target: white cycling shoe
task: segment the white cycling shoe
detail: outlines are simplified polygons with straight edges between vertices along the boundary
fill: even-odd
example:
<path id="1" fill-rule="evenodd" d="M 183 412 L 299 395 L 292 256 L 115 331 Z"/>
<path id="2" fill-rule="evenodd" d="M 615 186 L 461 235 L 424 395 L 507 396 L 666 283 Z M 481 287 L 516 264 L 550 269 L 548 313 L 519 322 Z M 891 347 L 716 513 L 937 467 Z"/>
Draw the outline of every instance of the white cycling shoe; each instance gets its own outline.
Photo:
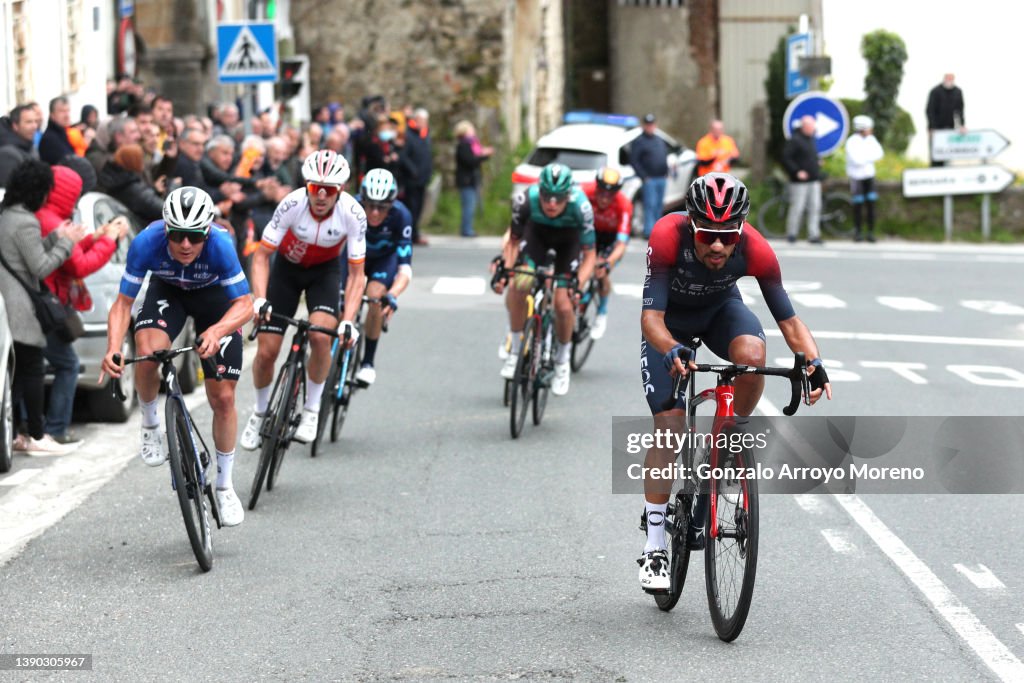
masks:
<path id="1" fill-rule="evenodd" d="M 512 380 L 515 376 L 516 367 L 518 362 L 518 354 L 510 354 L 505 360 L 505 362 L 500 372 L 501 377 L 507 380 Z"/>
<path id="2" fill-rule="evenodd" d="M 319 411 L 303 409 L 299 424 L 294 435 L 294 439 L 301 443 L 310 443 L 316 438 L 318 422 Z"/>
<path id="3" fill-rule="evenodd" d="M 599 340 L 604 336 L 607 326 L 607 314 L 598 314 L 595 319 L 593 326 L 590 331 L 590 337 L 594 340 Z"/>
<path id="4" fill-rule="evenodd" d="M 223 526 L 236 526 L 242 523 L 244 519 L 244 513 L 243 506 L 232 488 L 224 490 L 218 489 L 215 490 L 216 499 L 220 513 L 220 521 Z"/>
<path id="5" fill-rule="evenodd" d="M 669 563 L 667 554 L 665 550 L 657 549 L 643 554 L 636 562 L 640 565 L 639 574 L 639 580 L 642 588 L 647 591 L 667 591 L 670 587 Z"/>
<path id="6" fill-rule="evenodd" d="M 368 365 L 364 365 L 356 373 L 355 378 L 357 382 L 368 387 L 372 385 L 375 381 L 376 376 L 375 367 Z"/>
<path id="7" fill-rule="evenodd" d="M 154 467 L 160 466 L 166 462 L 168 458 L 168 452 L 164 440 L 164 436 L 159 426 L 151 428 L 142 427 L 141 432 L 141 440 L 142 444 L 141 449 L 140 456 L 142 460 L 147 466 Z"/>
<path id="8" fill-rule="evenodd" d="M 507 334 L 499 346 L 498 351 L 498 357 L 503 360 L 507 359 L 510 354 L 511 342 L 511 334 Z"/>
<path id="9" fill-rule="evenodd" d="M 569 390 L 571 370 L 569 361 L 564 363 L 556 363 L 554 369 L 554 375 L 551 386 L 551 392 L 557 396 L 563 396 L 567 394 Z"/>
<path id="10" fill-rule="evenodd" d="M 259 414 L 254 410 L 250 415 L 244 429 L 239 442 L 240 447 L 246 450 L 254 450 L 259 448 L 261 440 L 260 431 L 264 416 Z"/>

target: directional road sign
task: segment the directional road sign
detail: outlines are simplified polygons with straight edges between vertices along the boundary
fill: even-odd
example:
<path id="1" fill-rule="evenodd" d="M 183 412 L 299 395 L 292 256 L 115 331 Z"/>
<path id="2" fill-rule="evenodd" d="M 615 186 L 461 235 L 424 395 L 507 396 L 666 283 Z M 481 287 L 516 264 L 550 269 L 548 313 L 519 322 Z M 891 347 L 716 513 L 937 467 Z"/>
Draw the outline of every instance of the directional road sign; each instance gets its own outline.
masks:
<path id="1" fill-rule="evenodd" d="M 814 116 L 816 124 L 815 136 L 819 155 L 826 156 L 841 146 L 849 130 L 849 119 L 847 111 L 840 101 L 818 91 L 812 91 L 800 95 L 789 104 L 783 118 L 783 131 L 786 138 L 791 138 L 793 130 L 799 127 L 801 118 L 806 115 Z"/>
<path id="2" fill-rule="evenodd" d="M 932 132 L 932 157 L 937 160 L 983 160 L 992 159 L 1007 147 L 1011 142 L 995 130 L 987 129 L 978 129 L 962 134 L 957 130 L 937 130 Z"/>
<path id="3" fill-rule="evenodd" d="M 902 175 L 903 196 L 908 197 L 997 193 L 1009 186 L 1014 180 L 1014 174 L 999 165 L 981 165 L 979 166 L 953 166 L 905 170 Z"/>
<path id="4" fill-rule="evenodd" d="M 800 73 L 800 58 L 810 55 L 810 35 L 806 33 L 799 33 L 787 36 L 786 51 L 786 66 L 785 95 L 787 99 L 808 91 L 810 87 L 808 78 Z"/>
<path id="5" fill-rule="evenodd" d="M 252 83 L 268 81 L 273 83 L 278 77 L 278 63 L 274 25 L 270 22 L 251 22 L 247 23 L 218 24 L 217 31 L 218 69 L 219 83 Z"/>

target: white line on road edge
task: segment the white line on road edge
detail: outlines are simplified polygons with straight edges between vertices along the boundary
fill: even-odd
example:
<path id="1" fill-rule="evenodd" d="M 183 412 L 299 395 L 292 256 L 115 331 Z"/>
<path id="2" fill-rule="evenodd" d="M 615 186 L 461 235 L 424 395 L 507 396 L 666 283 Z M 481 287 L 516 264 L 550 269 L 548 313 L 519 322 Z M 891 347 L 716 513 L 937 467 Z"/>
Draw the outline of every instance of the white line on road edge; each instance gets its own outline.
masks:
<path id="1" fill-rule="evenodd" d="M 848 340 L 880 342 L 878 341 L 967 346 L 1024 348 L 1024 340 L 962 337 L 931 336 L 906 334 L 870 333 L 831 331 L 814 331 L 814 337 L 820 339 Z M 774 329 L 768 329 L 764 331 L 767 336 L 782 337 L 781 331 Z"/>
<path id="2" fill-rule="evenodd" d="M 19 485 L 27 481 L 42 472 L 42 468 L 23 468 L 0 480 L 0 486 L 11 487 Z"/>
<path id="3" fill-rule="evenodd" d="M 847 537 L 844 531 L 832 529 L 822 529 L 821 533 L 834 551 L 840 554 L 852 554 L 856 551 L 856 547 Z"/>
<path id="4" fill-rule="evenodd" d="M 613 286 L 613 291 L 616 295 L 633 297 L 634 298 L 642 298 L 643 292 L 643 287 L 637 284 L 623 283 L 615 283 Z"/>
<path id="5" fill-rule="evenodd" d="M 877 296 L 876 300 L 879 304 L 896 310 L 909 311 L 916 311 L 937 312 L 942 310 L 940 306 L 916 297 Z"/>
<path id="6" fill-rule="evenodd" d="M 433 294 L 464 295 L 475 296 L 484 294 L 486 290 L 486 284 L 484 278 L 480 277 L 451 277 L 443 276 L 438 278 L 432 289 Z"/>
<path id="7" fill-rule="evenodd" d="M 1005 589 L 1005 585 L 996 577 L 988 567 L 982 564 L 978 564 L 971 567 L 958 563 L 953 565 L 955 569 L 969 580 L 977 587 L 984 590 L 994 590 Z"/>
<path id="8" fill-rule="evenodd" d="M 1016 627 L 1024 636 L 1024 623 L 1018 623 L 1017 625 L 1016 623 Z"/>
<path id="9" fill-rule="evenodd" d="M 948 588 L 875 514 L 857 495 L 837 495 L 836 500 L 931 603 L 936 611 L 944 618 L 992 671 L 1003 681 L 1024 681 L 1024 665 Z"/>

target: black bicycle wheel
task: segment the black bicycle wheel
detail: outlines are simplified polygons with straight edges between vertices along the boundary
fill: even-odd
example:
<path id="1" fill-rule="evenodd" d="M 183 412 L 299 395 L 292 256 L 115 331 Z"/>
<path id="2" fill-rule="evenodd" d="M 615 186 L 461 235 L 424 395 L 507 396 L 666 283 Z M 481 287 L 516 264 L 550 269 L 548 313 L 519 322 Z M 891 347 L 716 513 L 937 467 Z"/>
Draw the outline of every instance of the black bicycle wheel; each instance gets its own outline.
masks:
<path id="1" fill-rule="evenodd" d="M 204 489 L 204 472 L 199 460 L 198 438 L 193 434 L 193 428 L 178 398 L 170 397 L 166 402 L 165 412 L 171 473 L 189 540 L 199 566 L 205 572 L 211 570 L 213 562 L 212 537 Z"/>
<path id="2" fill-rule="evenodd" d="M 534 343 L 536 336 L 534 319 L 528 319 L 524 332 L 520 352 L 515 372 L 510 403 L 510 424 L 512 439 L 518 438 L 525 423 L 527 411 L 533 392 L 533 385 L 536 374 L 534 359 L 539 355 L 539 344 Z"/>
<path id="3" fill-rule="evenodd" d="M 570 363 L 572 371 L 577 372 L 582 368 L 592 349 L 595 340 L 590 336 L 597 316 L 599 289 L 592 285 L 589 291 L 590 297 L 587 304 L 583 306 L 583 310 L 577 312 L 572 340 Z"/>
<path id="4" fill-rule="evenodd" d="M 715 498 L 714 516 L 717 520 L 717 535 L 711 536 L 712 516 L 710 506 L 706 525 L 705 568 L 707 596 L 713 624 L 718 637 L 725 642 L 730 642 L 739 636 L 745 623 L 751 603 L 756 573 L 759 523 L 757 485 L 756 478 L 712 479 L 710 492 Z M 752 453 L 747 449 L 724 461 L 720 456 L 719 461 L 723 468 L 736 471 L 755 467 Z"/>
<path id="5" fill-rule="evenodd" d="M 278 441 L 285 433 L 288 419 L 285 415 L 286 402 L 287 396 L 284 387 L 289 386 L 285 379 L 285 373 L 289 366 L 287 364 L 280 369 L 274 385 L 268 405 L 268 411 L 261 425 L 260 430 L 262 440 L 259 460 L 250 490 L 248 509 L 254 510 L 268 473 Z"/>
<path id="6" fill-rule="evenodd" d="M 822 229 L 825 233 L 835 237 L 850 237 L 854 234 L 853 213 L 852 201 L 849 195 L 841 192 L 831 192 L 824 195 L 820 221 Z"/>
<path id="7" fill-rule="evenodd" d="M 289 365 L 287 382 L 283 385 L 289 390 L 287 394 L 288 400 L 283 414 L 285 418 L 282 431 L 278 432 L 277 445 L 273 452 L 270 468 L 268 472 L 266 488 L 270 492 L 277 481 L 278 474 L 286 452 L 291 441 L 290 437 L 300 418 L 301 410 L 299 406 L 304 405 L 305 367 L 301 364 Z"/>
<path id="8" fill-rule="evenodd" d="M 669 541 L 668 546 L 670 573 L 670 589 L 666 592 L 653 594 L 657 605 L 663 611 L 671 611 L 678 602 L 685 584 L 691 551 L 687 546 L 686 537 L 691 518 L 690 511 L 693 496 L 678 490 L 666 514 L 665 526 Z"/>
<path id="9" fill-rule="evenodd" d="M 532 418 L 534 426 L 539 426 L 542 420 L 545 411 L 550 389 L 550 384 L 553 379 L 554 371 L 551 361 L 543 362 L 543 356 L 553 354 L 553 349 L 545 349 L 544 344 L 549 334 L 552 334 L 553 321 L 550 316 L 545 316 L 545 322 L 542 326 L 540 335 L 537 339 L 535 359 L 536 369 L 534 374 L 532 408 Z"/>
<path id="10" fill-rule="evenodd" d="M 331 441 L 336 442 L 339 437 L 354 395 L 358 387 L 355 377 L 362 360 L 363 345 L 365 338 L 361 335 L 358 343 L 348 354 L 348 364 L 345 370 L 344 383 L 341 398 L 335 402 L 331 424 Z"/>
<path id="11" fill-rule="evenodd" d="M 511 380 L 505 380 L 504 386 L 503 401 L 503 406 L 508 407 L 511 401 L 512 389 L 513 384 Z"/>
<path id="12" fill-rule="evenodd" d="M 758 214 L 758 222 L 755 228 L 765 236 L 774 238 L 784 236 L 786 232 L 786 218 L 789 206 L 789 202 L 784 196 L 780 195 L 767 200 L 760 208 Z"/>
<path id="13" fill-rule="evenodd" d="M 310 451 L 311 458 L 317 456 L 323 436 L 327 430 L 327 425 L 332 423 L 335 404 L 338 399 L 338 388 L 341 381 L 341 374 L 344 351 L 337 341 L 334 345 L 328 377 L 321 398 L 316 437 L 311 444 Z"/>

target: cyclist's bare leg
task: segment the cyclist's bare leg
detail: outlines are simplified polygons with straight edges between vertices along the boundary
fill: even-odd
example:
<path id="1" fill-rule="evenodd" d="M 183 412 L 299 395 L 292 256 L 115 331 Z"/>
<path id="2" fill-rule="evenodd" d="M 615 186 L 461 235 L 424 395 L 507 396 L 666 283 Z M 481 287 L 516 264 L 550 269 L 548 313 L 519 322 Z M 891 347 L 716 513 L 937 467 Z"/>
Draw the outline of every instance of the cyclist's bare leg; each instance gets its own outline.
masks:
<path id="1" fill-rule="evenodd" d="M 258 389 L 267 387 L 272 383 L 275 363 L 280 351 L 283 341 L 283 335 L 271 333 L 262 333 L 257 336 L 257 352 L 253 362 L 253 375 L 254 387 Z"/>
<path id="2" fill-rule="evenodd" d="M 382 331 L 382 325 L 383 321 L 382 308 L 380 302 L 370 303 L 368 308 L 364 332 L 368 339 L 379 339 Z M 382 298 L 387 292 L 387 288 L 380 282 L 375 280 L 367 283 L 366 292 L 366 296 L 370 298 Z"/>
<path id="3" fill-rule="evenodd" d="M 158 363 L 149 361 L 137 363 L 135 373 L 135 387 L 140 401 L 147 403 L 154 401 L 158 396 L 160 384 L 159 367 Z M 136 353 L 139 356 L 149 355 L 158 350 L 171 348 L 171 340 L 165 332 L 152 328 L 147 328 L 138 331 L 135 335 Z"/>
<path id="4" fill-rule="evenodd" d="M 207 399 L 213 412 L 213 429 L 214 443 L 217 450 L 223 453 L 229 453 L 235 450 L 237 431 L 237 413 L 235 401 L 236 382 L 225 380 L 208 379 L 204 382 L 207 395 Z"/>
<path id="5" fill-rule="evenodd" d="M 506 295 L 506 305 L 509 317 L 510 330 L 521 333 L 525 326 L 527 311 L 527 300 L 528 290 L 525 289 L 521 290 L 517 287 L 514 278 L 510 280 Z"/>
<path id="6" fill-rule="evenodd" d="M 316 332 L 309 332 L 310 355 L 307 367 L 307 371 L 310 381 L 320 384 L 326 381 L 330 367 L 332 338 L 322 333 Z M 310 314 L 309 319 L 311 324 L 331 329 L 337 329 L 339 322 L 337 318 L 325 312 L 315 312 Z"/>
<path id="7" fill-rule="evenodd" d="M 672 483 L 672 479 L 659 479 L 644 477 L 644 488 L 646 501 L 653 504 L 666 504 L 669 500 Z M 654 427 L 657 433 L 659 429 L 681 434 L 684 426 L 685 410 L 680 408 L 659 413 L 654 416 Z M 677 458 L 677 453 L 672 448 L 658 448 L 654 447 L 647 450 L 644 464 L 644 468 L 664 468 L 672 464 Z"/>
<path id="8" fill-rule="evenodd" d="M 612 290 L 612 284 L 611 280 L 610 275 L 607 274 L 600 278 L 600 293 L 602 297 L 606 297 L 610 295 Z"/>
<path id="9" fill-rule="evenodd" d="M 766 346 L 764 341 L 754 335 L 740 335 L 732 340 L 729 346 L 729 361 L 735 364 L 740 365 L 765 366 L 766 357 Z M 734 409 L 737 415 L 748 416 L 753 412 L 763 392 L 765 381 L 763 376 L 757 375 L 739 375 L 735 381 L 735 388 Z"/>
<path id="10" fill-rule="evenodd" d="M 561 344 L 567 344 L 571 342 L 575 319 L 574 302 L 568 289 L 564 287 L 558 287 L 555 291 L 554 301 L 556 322 L 555 320 L 556 337 Z"/>

